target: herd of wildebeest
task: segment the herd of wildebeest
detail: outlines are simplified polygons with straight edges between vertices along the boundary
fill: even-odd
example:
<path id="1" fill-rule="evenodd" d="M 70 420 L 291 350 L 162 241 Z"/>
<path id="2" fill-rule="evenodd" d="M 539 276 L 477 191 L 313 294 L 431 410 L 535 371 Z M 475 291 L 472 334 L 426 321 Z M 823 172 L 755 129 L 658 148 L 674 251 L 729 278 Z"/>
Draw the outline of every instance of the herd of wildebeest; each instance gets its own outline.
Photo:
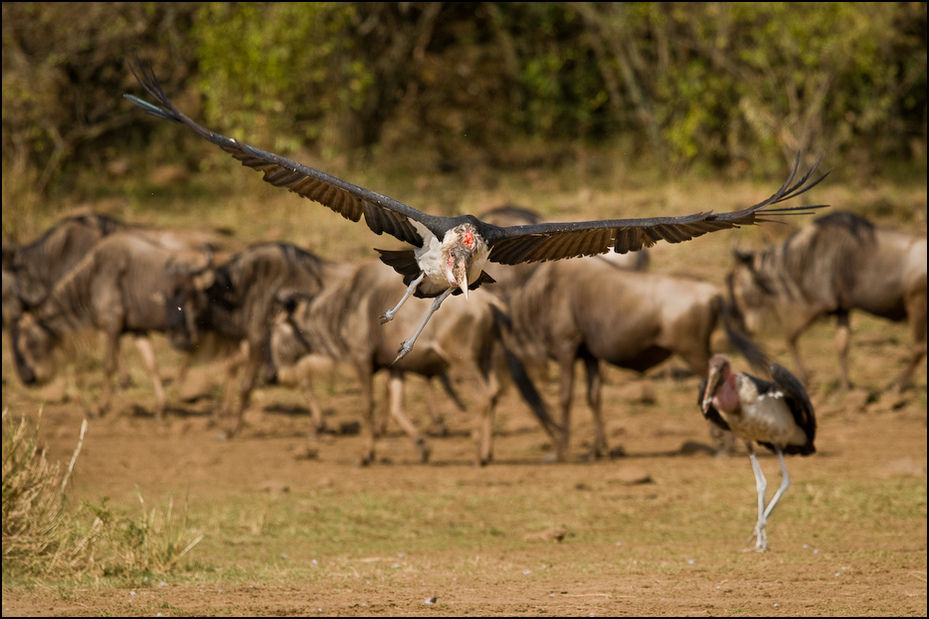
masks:
<path id="1" fill-rule="evenodd" d="M 302 388 L 317 432 L 327 430 L 320 405 L 313 394 L 312 380 L 321 363 L 347 363 L 357 375 L 362 391 L 363 464 L 371 462 L 381 419 L 375 419 L 374 373 L 387 372 L 389 412 L 413 439 L 423 462 L 430 456 L 424 432 L 405 416 L 400 405 L 405 374 L 438 379 L 462 409 L 461 389 L 467 391 L 467 409 L 479 412 L 474 428 L 477 464 L 491 462 L 494 409 L 504 386 L 514 384 L 562 458 L 568 446 L 575 365 L 582 360 L 586 376 L 586 397 L 595 421 L 594 451 L 598 457 L 610 454 L 601 413 L 600 393 L 603 363 L 644 373 L 675 354 L 696 374 L 706 376 L 715 329 L 724 328 L 734 342 L 758 332 L 771 310 L 788 308 L 787 342 L 801 380 L 807 374 L 797 342 L 806 327 L 834 314 L 839 330 L 839 376 L 848 387 L 849 313 L 856 310 L 894 321 L 907 321 L 912 333 L 911 351 L 893 387 L 906 390 L 926 353 L 927 287 L 927 235 L 884 228 L 848 211 L 833 209 L 799 229 L 782 244 L 757 251 L 736 251 L 725 282 L 709 283 L 650 272 L 646 251 L 510 266 L 490 265 L 495 282 L 472 292 L 469 300 L 452 296 L 430 322 L 410 353 L 394 363 L 399 345 L 428 310 L 431 300 L 411 297 L 406 310 L 384 325 L 379 317 L 402 296 L 406 287 L 379 259 L 346 264 L 332 261 L 287 242 L 261 242 L 242 249 L 224 235 L 143 226 L 92 213 L 64 218 L 31 243 L 3 246 L 3 324 L 8 328 L 17 375 L 24 385 L 41 385 L 54 377 L 58 364 L 80 332 L 99 331 L 105 340 L 104 388 L 93 413 L 102 415 L 110 404 L 116 372 L 121 369 L 120 339 L 132 335 L 155 387 L 154 415 L 161 421 L 168 405 L 149 335 L 162 333 L 172 347 L 194 358 L 208 350 L 226 360 L 228 382 L 223 402 L 214 408 L 214 418 L 230 436 L 239 430 L 254 387 L 272 379 Z M 533 381 L 534 370 L 552 360 L 559 370 L 559 418 L 553 418 Z M 507 205 L 483 214 L 481 219 L 501 226 L 539 221 L 538 213 Z"/>

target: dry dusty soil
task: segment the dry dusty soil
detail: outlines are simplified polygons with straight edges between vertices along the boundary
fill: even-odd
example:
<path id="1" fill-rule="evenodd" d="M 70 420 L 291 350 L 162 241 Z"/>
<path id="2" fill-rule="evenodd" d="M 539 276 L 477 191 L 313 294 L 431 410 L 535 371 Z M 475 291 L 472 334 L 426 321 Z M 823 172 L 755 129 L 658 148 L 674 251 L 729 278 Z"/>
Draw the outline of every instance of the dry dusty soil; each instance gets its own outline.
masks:
<path id="1" fill-rule="evenodd" d="M 698 377 L 676 375 L 674 362 L 643 378 L 610 368 L 604 395 L 614 459 L 592 460 L 586 457 L 591 431 L 588 413 L 578 395 L 572 451 L 565 463 L 547 461 L 548 439 L 511 388 L 498 410 L 494 463 L 482 469 L 471 464 L 470 418 L 438 397 L 448 419 L 449 435 L 431 438 L 431 463 L 421 464 L 410 441 L 393 426 L 379 442 L 376 464 L 358 467 L 358 390 L 351 378 L 336 369 L 324 381 L 328 427 L 344 430 L 308 440 L 309 416 L 294 391 L 272 386 L 258 390 L 242 434 L 222 441 L 207 419 L 216 399 L 207 398 L 175 408 L 162 426 L 150 415 L 151 391 L 140 386 L 119 393 L 112 414 L 92 420 L 73 474 L 72 499 L 98 501 L 106 495 L 115 506 L 138 506 L 138 493 L 154 506 L 173 496 L 206 531 L 189 564 L 155 583 L 79 586 L 3 585 L 3 615 L 53 616 L 130 615 L 552 616 L 685 615 L 736 616 L 925 616 L 927 611 L 926 550 L 926 377 L 923 363 L 915 389 L 902 397 L 881 389 L 899 365 L 905 333 L 875 324 L 874 334 L 860 336 L 852 372 L 869 385 L 846 393 L 827 388 L 811 389 L 819 420 L 818 453 L 788 461 L 793 484 L 771 518 L 769 553 L 746 552 L 755 514 L 755 486 L 744 447 L 723 458 L 708 453 L 709 435 L 695 403 Z M 3 407 L 22 415 L 44 406 L 41 430 L 51 458 L 68 462 L 87 408 L 81 385 L 100 383 L 93 373 L 67 375 L 41 390 L 25 390 L 14 377 L 4 333 Z M 339 510 L 347 520 L 373 519 L 353 524 L 356 539 L 306 544 L 320 510 Z M 409 493 L 429 512 L 410 525 L 389 509 Z M 406 407 L 424 424 L 426 408 L 420 380 L 411 380 Z M 210 529 L 210 517 L 234 505 L 242 511 L 240 527 Z M 818 354 L 817 377 L 825 386 L 837 370 L 830 345 Z M 214 367 L 196 367 L 185 390 L 214 379 Z M 780 480 L 775 457 L 760 458 L 769 479 L 769 496 Z M 541 385 L 550 403 L 556 396 L 554 379 Z M 826 326 L 819 340 L 830 342 Z M 228 527 L 229 515 L 215 516 Z"/>

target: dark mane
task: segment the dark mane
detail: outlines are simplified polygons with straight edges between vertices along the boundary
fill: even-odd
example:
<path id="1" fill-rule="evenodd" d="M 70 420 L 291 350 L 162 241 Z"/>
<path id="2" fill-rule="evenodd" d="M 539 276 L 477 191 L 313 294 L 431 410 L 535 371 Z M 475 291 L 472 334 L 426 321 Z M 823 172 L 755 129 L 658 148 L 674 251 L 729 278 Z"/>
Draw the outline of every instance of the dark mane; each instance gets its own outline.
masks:
<path id="1" fill-rule="evenodd" d="M 848 211 L 836 210 L 814 220 L 814 224 L 820 228 L 837 227 L 846 230 L 863 242 L 871 242 L 874 240 L 875 228 L 874 224 L 870 221 L 863 217 Z"/>

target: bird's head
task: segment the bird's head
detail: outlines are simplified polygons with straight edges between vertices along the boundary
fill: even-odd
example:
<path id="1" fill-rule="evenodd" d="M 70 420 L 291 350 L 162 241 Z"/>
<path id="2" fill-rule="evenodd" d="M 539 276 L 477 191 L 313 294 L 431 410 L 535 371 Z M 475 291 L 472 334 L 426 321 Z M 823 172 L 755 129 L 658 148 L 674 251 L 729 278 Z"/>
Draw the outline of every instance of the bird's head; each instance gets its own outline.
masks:
<path id="1" fill-rule="evenodd" d="M 489 249 L 473 224 L 469 223 L 464 223 L 450 230 L 443 241 L 443 254 L 445 258 L 445 273 L 450 286 L 460 288 L 466 299 L 468 298 L 468 291 L 470 283 L 478 279 L 489 254 Z"/>
<path id="2" fill-rule="evenodd" d="M 714 355 L 710 360 L 708 378 L 702 401 L 702 409 L 705 416 L 709 408 L 712 404 L 713 399 L 717 389 L 729 376 L 731 372 L 731 367 L 728 358 L 722 355 Z"/>

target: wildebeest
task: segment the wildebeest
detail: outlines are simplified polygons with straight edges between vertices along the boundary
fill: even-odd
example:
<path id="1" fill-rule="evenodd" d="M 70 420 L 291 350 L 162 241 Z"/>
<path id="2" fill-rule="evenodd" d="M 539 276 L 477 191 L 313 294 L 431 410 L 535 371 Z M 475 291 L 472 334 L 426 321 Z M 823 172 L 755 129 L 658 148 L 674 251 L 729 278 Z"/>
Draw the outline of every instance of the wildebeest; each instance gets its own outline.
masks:
<path id="1" fill-rule="evenodd" d="M 243 415 L 263 367 L 269 375 L 273 370 L 270 357 L 270 335 L 276 300 L 292 293 L 317 295 L 330 280 L 338 279 L 348 266 L 324 259 L 291 243 L 259 242 L 235 254 L 227 261 L 202 272 L 176 278 L 170 291 L 168 307 L 172 312 L 170 332 L 188 333 L 192 350 L 202 346 L 206 338 L 213 340 L 211 348 L 217 341 L 234 349 L 227 366 L 229 378 L 223 405 L 213 419 L 233 418 L 226 430 L 231 436 L 240 430 Z"/>
<path id="2" fill-rule="evenodd" d="M 555 361 L 560 371 L 559 393 L 562 440 L 556 447 L 556 457 L 563 458 L 570 439 L 570 411 L 573 398 L 574 367 L 577 360 L 583 361 L 586 372 L 586 396 L 595 424 L 594 456 L 601 457 L 609 454 L 603 423 L 600 397 L 603 362 L 642 373 L 658 365 L 673 355 L 680 357 L 694 374 L 705 374 L 711 354 L 712 334 L 725 318 L 723 288 L 714 284 L 667 275 L 622 269 L 599 256 L 541 264 L 524 283 L 509 295 L 508 309 L 515 341 L 513 347 L 527 363 L 537 364 L 550 359 Z M 730 329 L 726 329 L 730 339 L 757 362 L 763 358 L 761 351 Z"/>
<path id="3" fill-rule="evenodd" d="M 101 239 L 116 232 L 127 232 L 146 238 L 168 248 L 185 249 L 191 247 L 208 248 L 212 251 L 229 249 L 232 245 L 227 238 L 213 232 L 162 228 L 129 223 L 104 214 L 92 212 L 63 217 L 35 240 L 25 245 L 3 245 L 3 293 L 2 300 L 4 325 L 9 325 L 25 311 L 38 305 L 46 298 L 54 285 L 86 256 Z M 117 359 L 122 384 L 128 383 L 128 376 L 120 354 Z"/>
<path id="4" fill-rule="evenodd" d="M 104 387 L 96 411 L 102 413 L 108 409 L 112 392 L 112 376 L 116 368 L 120 337 L 124 334 L 133 334 L 153 383 L 157 400 L 156 415 L 161 420 L 166 406 L 166 399 L 148 333 L 166 331 L 165 292 L 168 288 L 171 268 L 177 269 L 185 265 L 193 271 L 206 265 L 208 249 L 180 244 L 166 245 L 125 230 L 111 234 L 100 240 L 77 265 L 55 283 L 44 299 L 35 307 L 26 309 L 11 323 L 10 330 L 16 370 L 25 385 L 41 384 L 54 376 L 57 353 L 84 331 L 102 332 L 105 336 Z"/>
<path id="5" fill-rule="evenodd" d="M 351 274 L 312 298 L 298 296 L 285 302 L 287 317 L 278 321 L 273 339 L 276 364 L 291 367 L 305 354 L 321 354 L 350 365 L 358 376 L 363 394 L 362 423 L 364 444 L 361 462 L 366 465 L 374 459 L 374 405 L 372 378 L 377 371 L 387 369 L 394 378 L 410 373 L 430 377 L 448 376 L 459 389 L 462 399 L 479 411 L 473 434 L 477 450 L 476 462 L 483 466 L 492 460 L 492 425 L 495 406 L 504 384 L 503 363 L 507 364 L 524 397 L 531 404 L 542 404 L 534 390 L 516 358 L 507 354 L 498 330 L 501 304 L 493 295 L 480 290 L 474 291 L 469 302 L 457 298 L 449 299 L 447 309 L 428 323 L 414 349 L 395 362 L 397 345 L 419 317 L 412 310 L 400 315 L 392 322 L 381 324 L 380 317 L 384 301 L 393 297 L 402 287 L 388 267 L 378 261 L 360 263 Z M 415 442 L 424 461 L 429 457 L 429 448 L 419 430 L 403 415 L 396 418 Z M 558 431 L 543 409 L 532 409 L 551 435 Z M 415 298 L 407 301 L 421 313 L 428 312 L 430 300 Z"/>
<path id="6" fill-rule="evenodd" d="M 312 347 L 301 334 L 301 329 L 294 323 L 294 316 L 302 311 L 302 302 L 309 303 L 309 298 L 296 295 L 283 300 L 281 309 L 275 317 L 271 335 L 272 361 L 276 371 L 276 379 L 279 384 L 298 387 L 303 395 L 313 420 L 313 436 L 318 435 L 327 429 L 322 406 L 314 391 L 314 386 L 322 372 L 331 373 L 336 361 L 327 355 L 309 352 Z M 414 443 L 420 434 L 418 430 L 409 431 L 412 424 L 403 411 L 403 395 L 406 381 L 405 373 L 389 367 L 385 385 L 383 406 L 375 425 L 375 436 L 385 435 L 389 418 L 394 418 L 408 434 L 414 437 Z M 444 436 L 448 432 L 443 414 L 439 408 L 432 377 L 423 377 L 424 398 L 432 424 L 431 433 L 436 436 Z M 458 411 L 463 412 L 467 410 L 445 374 L 438 377 Z M 424 442 L 417 442 L 423 457 L 429 457 L 428 449 Z"/>
<path id="7" fill-rule="evenodd" d="M 48 294 L 55 282 L 76 265 L 102 237 L 126 228 L 126 224 L 121 221 L 100 213 L 88 213 L 63 218 L 32 242 L 24 245 L 3 246 L 3 266 L 4 278 L 2 304 L 4 324 L 11 324 L 24 310 L 38 305 Z"/>
<path id="8" fill-rule="evenodd" d="M 913 339 L 913 345 L 903 370 L 894 382 L 899 391 L 911 384 L 913 374 L 927 352 L 927 240 L 925 234 L 914 234 L 876 226 L 863 217 L 844 211 L 837 211 L 815 220 L 789 237 L 783 244 L 758 251 L 734 250 L 734 265 L 727 277 L 731 305 L 749 332 L 762 332 L 764 320 L 777 310 L 787 321 L 787 342 L 797 370 L 805 380 L 810 376 L 798 348 L 798 338 L 812 324 L 829 315 L 836 316 L 838 330 L 836 339 L 839 353 L 842 386 L 849 389 L 848 353 L 850 332 L 849 313 L 857 310 L 894 321 L 908 321 Z"/>

